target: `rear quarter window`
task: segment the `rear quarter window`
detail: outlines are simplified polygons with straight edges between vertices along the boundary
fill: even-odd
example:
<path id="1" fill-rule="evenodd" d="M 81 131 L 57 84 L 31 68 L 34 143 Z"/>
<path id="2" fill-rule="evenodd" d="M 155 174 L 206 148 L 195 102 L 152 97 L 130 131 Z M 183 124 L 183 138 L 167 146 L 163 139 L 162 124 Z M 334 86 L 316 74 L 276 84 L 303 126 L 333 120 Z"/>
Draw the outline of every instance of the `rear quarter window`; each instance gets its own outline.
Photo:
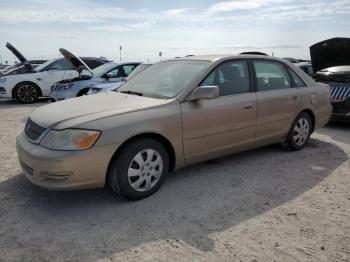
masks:
<path id="1" fill-rule="evenodd" d="M 291 69 L 289 69 L 290 74 L 291 74 L 293 85 L 295 87 L 305 87 L 307 86 L 303 80 L 302 80 L 300 76 Z"/>

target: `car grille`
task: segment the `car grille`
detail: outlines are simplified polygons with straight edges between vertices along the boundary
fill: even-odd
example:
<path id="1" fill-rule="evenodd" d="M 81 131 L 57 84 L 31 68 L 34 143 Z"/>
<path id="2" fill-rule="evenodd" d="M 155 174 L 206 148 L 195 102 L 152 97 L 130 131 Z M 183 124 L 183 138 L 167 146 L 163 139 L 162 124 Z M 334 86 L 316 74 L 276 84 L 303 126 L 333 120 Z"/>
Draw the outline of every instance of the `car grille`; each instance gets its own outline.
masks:
<path id="1" fill-rule="evenodd" d="M 29 118 L 28 119 L 26 123 L 24 132 L 25 132 L 26 137 L 30 140 L 34 142 L 36 142 L 40 137 L 46 130 L 47 129 L 35 123 Z"/>
<path id="2" fill-rule="evenodd" d="M 346 99 L 350 97 L 350 85 L 332 85 L 331 83 L 331 92 L 332 102 L 341 102 L 346 100 Z"/>

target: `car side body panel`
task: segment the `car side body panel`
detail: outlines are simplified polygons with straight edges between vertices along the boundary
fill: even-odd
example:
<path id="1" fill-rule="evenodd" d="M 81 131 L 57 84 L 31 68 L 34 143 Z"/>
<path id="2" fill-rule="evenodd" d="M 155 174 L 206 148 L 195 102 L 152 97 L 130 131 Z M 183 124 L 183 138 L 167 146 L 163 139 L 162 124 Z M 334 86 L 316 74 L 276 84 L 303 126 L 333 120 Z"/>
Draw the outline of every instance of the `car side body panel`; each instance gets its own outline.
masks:
<path id="1" fill-rule="evenodd" d="M 257 140 L 257 144 L 264 144 L 273 143 L 282 140 L 283 138 L 289 130 L 291 124 L 295 118 L 295 112 L 298 112 L 302 106 L 300 100 L 298 89 L 294 88 L 290 88 L 286 89 L 274 90 L 263 92 L 257 92 L 258 100 L 258 109 Z"/>
<path id="2" fill-rule="evenodd" d="M 255 143 L 255 137 L 257 118 L 257 98 L 255 93 L 248 93 L 244 94 L 224 96 L 213 99 L 185 102 L 181 103 L 183 130 L 184 151 L 186 164 L 201 161 L 227 154 L 227 152 L 233 152 L 239 150 L 244 150 L 253 147 Z"/>

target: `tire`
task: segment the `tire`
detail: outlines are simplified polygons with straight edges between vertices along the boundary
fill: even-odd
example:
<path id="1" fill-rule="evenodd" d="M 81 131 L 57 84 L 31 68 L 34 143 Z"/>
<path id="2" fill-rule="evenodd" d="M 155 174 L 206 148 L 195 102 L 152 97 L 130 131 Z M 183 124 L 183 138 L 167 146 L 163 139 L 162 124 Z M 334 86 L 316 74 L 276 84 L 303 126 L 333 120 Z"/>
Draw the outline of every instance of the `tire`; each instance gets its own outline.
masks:
<path id="1" fill-rule="evenodd" d="M 18 84 L 15 88 L 14 93 L 14 97 L 17 101 L 21 103 L 28 104 L 37 102 L 40 96 L 40 89 L 34 84 L 30 82 L 25 82 Z"/>
<path id="2" fill-rule="evenodd" d="M 156 192 L 164 181 L 166 176 L 169 171 L 169 156 L 165 147 L 159 141 L 152 139 L 141 139 L 132 142 L 129 144 L 118 153 L 117 157 L 113 158 L 108 174 L 107 181 L 108 184 L 112 190 L 130 200 L 138 200 L 149 196 Z"/>
<path id="3" fill-rule="evenodd" d="M 283 144 L 282 142 L 282 147 L 288 150 L 295 151 L 301 150 L 302 149 L 306 146 L 309 141 L 312 131 L 313 125 L 312 127 L 312 122 L 311 118 L 309 114 L 305 112 L 302 112 L 302 113 L 298 115 L 296 119 L 295 119 L 287 136 L 286 140 Z"/>
<path id="4" fill-rule="evenodd" d="M 79 97 L 85 95 L 86 95 L 89 90 L 89 88 L 85 88 L 85 89 L 80 90 L 78 94 L 77 93 L 77 97 Z"/>

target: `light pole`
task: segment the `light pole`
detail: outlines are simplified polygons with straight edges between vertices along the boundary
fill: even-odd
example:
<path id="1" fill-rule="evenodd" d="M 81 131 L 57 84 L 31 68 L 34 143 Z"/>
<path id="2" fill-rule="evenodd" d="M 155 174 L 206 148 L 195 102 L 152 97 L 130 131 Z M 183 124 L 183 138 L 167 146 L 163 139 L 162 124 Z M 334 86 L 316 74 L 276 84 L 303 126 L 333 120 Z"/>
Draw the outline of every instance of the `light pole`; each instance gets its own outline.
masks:
<path id="1" fill-rule="evenodd" d="M 120 56 L 120 61 L 122 61 L 122 47 L 120 44 L 119 48 Z"/>

